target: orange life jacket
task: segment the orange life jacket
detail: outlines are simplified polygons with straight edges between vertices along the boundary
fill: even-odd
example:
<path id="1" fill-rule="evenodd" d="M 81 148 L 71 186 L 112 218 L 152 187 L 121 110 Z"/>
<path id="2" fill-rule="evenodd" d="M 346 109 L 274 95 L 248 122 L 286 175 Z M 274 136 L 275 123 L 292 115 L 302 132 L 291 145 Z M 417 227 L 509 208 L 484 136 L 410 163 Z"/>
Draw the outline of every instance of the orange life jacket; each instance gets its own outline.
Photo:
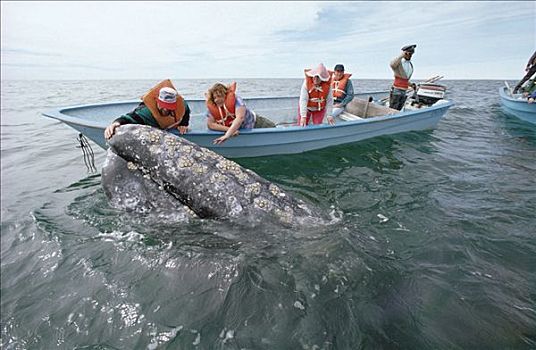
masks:
<path id="1" fill-rule="evenodd" d="M 332 82 L 331 86 L 334 99 L 343 99 L 346 95 L 345 89 L 348 81 L 352 74 L 346 73 L 344 73 L 343 77 L 339 80 L 335 80 L 333 74 L 332 75 Z"/>
<path id="2" fill-rule="evenodd" d="M 224 102 L 223 107 L 219 107 L 211 101 L 206 100 L 206 106 L 210 113 L 217 123 L 230 127 L 232 123 L 236 117 L 235 111 L 236 97 L 236 82 L 234 82 L 229 85 Z"/>
<path id="3" fill-rule="evenodd" d="M 310 111 L 319 111 L 323 110 L 326 106 L 326 102 L 329 91 L 331 84 L 331 79 L 326 82 L 322 81 L 320 85 L 316 86 L 313 81 L 313 77 L 310 77 L 306 74 L 306 83 L 309 99 L 307 105 L 307 109 Z M 306 73 L 310 70 L 306 68 L 305 73 Z"/>
<path id="4" fill-rule="evenodd" d="M 394 79 L 393 85 L 395 88 L 407 90 L 409 87 L 409 79 L 396 76 L 395 77 L 395 81 Z"/>
<path id="5" fill-rule="evenodd" d="M 174 116 L 170 115 L 166 116 L 161 115 L 157 107 L 157 100 L 160 90 L 164 87 L 168 87 L 172 88 L 176 90 L 175 88 L 169 79 L 166 79 L 159 83 L 142 96 L 141 98 L 143 102 L 148 108 L 159 125 L 161 129 L 165 129 L 173 125 L 178 125 L 182 119 L 185 113 L 185 105 L 184 100 L 182 96 L 178 94 L 177 97 L 177 103 L 175 111 Z"/>

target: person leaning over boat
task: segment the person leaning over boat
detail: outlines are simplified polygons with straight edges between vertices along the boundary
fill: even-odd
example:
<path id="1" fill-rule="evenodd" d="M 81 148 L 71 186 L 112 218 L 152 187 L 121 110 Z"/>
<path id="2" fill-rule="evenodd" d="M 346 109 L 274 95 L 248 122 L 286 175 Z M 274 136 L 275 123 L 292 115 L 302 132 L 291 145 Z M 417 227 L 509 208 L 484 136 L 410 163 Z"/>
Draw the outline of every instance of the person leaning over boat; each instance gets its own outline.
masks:
<path id="1" fill-rule="evenodd" d="M 409 81 L 413 73 L 413 66 L 411 59 L 415 51 L 416 45 L 409 45 L 402 47 L 402 53 L 390 62 L 390 66 L 394 74 L 394 81 L 391 88 L 389 100 L 389 106 L 394 109 L 401 110 L 403 107 L 407 97 L 406 94 L 410 86 Z"/>
<path id="2" fill-rule="evenodd" d="M 312 121 L 313 124 L 321 124 L 326 114 L 329 125 L 334 125 L 335 123 L 332 113 L 333 105 L 333 97 L 329 73 L 324 65 L 321 62 L 315 69 L 305 69 L 305 79 L 302 86 L 299 100 L 298 113 L 298 126 L 306 126 Z"/>
<path id="3" fill-rule="evenodd" d="M 332 116 L 336 117 L 341 114 L 344 110 L 346 105 L 351 102 L 354 96 L 354 92 L 352 83 L 350 79 L 352 74 L 346 73 L 343 64 L 337 64 L 334 68 L 331 85 L 334 101 L 333 105 Z"/>
<path id="4" fill-rule="evenodd" d="M 527 72 L 525 76 L 521 79 L 515 87 L 513 91 L 514 95 L 518 91 L 525 81 L 526 81 L 532 77 L 536 72 L 536 50 L 529 60 L 526 66 L 525 71 Z"/>
<path id="5" fill-rule="evenodd" d="M 114 134 L 117 127 L 126 124 L 143 124 L 166 130 L 174 128 L 177 128 L 180 134 L 186 133 L 188 128 L 190 116 L 190 109 L 187 103 L 174 87 L 170 80 L 166 79 L 158 84 L 142 96 L 142 101 L 134 111 L 121 116 L 113 121 L 105 130 L 104 135 L 106 139 L 110 139 Z"/>
<path id="6" fill-rule="evenodd" d="M 536 72 L 533 77 L 525 82 L 518 90 L 518 92 L 522 93 L 523 96 L 526 97 L 536 91 Z"/>
<path id="7" fill-rule="evenodd" d="M 259 115 L 247 107 L 243 100 L 236 93 L 236 81 L 227 86 L 221 83 L 216 83 L 210 88 L 206 94 L 207 118 L 207 127 L 212 130 L 221 131 L 225 131 L 224 135 L 215 139 L 212 143 L 219 144 L 224 142 L 229 138 L 239 134 L 239 129 L 265 128 L 276 127 L 275 123 L 266 118 Z"/>

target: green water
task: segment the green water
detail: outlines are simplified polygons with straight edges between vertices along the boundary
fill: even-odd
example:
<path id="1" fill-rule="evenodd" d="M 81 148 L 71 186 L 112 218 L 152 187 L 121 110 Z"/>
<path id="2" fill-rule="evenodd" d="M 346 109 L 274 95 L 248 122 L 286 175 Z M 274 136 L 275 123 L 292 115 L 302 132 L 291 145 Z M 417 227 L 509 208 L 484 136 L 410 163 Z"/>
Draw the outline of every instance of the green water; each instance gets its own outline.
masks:
<path id="1" fill-rule="evenodd" d="M 87 174 L 76 141 L 76 132 L 59 123 L 39 116 L 40 111 L 60 105 L 133 98 L 148 82 L 96 81 L 88 82 L 37 82 L 36 104 L 27 107 L 18 95 L 21 82 L 2 82 L 2 140 L 1 309 L 2 346 L 6 349 L 465 349 L 532 349 L 536 347 L 536 164 L 536 127 L 501 112 L 497 90 L 502 81 L 446 81 L 449 97 L 455 103 L 435 130 L 401 134 L 298 155 L 244 159 L 237 161 L 300 198 L 334 215 L 333 225 L 292 229 L 265 224 L 255 228 L 208 220 L 198 220 L 185 224 L 166 218 L 129 214 L 110 207 L 100 185 L 100 174 Z M 286 96 L 299 88 L 301 81 L 269 80 L 270 90 Z M 178 81 L 179 89 L 197 94 L 205 88 L 202 81 Z M 383 89 L 388 81 L 354 81 L 359 91 Z M 256 82 L 240 81 L 244 97 L 258 92 Z M 96 149 L 96 164 L 102 164 L 105 152 Z M 64 93 L 83 87 L 78 97 Z"/>

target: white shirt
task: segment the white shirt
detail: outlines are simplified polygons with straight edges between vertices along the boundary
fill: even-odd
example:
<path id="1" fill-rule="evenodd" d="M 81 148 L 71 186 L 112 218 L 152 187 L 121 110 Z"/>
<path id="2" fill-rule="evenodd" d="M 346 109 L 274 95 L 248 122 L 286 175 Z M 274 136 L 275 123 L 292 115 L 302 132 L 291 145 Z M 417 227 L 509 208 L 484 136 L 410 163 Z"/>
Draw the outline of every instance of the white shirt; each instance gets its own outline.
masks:
<path id="1" fill-rule="evenodd" d="M 402 58 L 401 63 L 402 67 L 405 72 L 408 79 L 410 79 L 413 73 L 413 67 L 412 63 L 404 58 Z"/>

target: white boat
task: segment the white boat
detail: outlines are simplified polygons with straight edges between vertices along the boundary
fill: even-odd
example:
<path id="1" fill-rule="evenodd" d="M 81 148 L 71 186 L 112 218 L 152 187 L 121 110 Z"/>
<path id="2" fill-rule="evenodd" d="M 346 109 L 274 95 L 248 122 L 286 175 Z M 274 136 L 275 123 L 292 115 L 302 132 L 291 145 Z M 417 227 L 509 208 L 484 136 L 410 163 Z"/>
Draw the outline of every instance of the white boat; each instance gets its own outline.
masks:
<path id="1" fill-rule="evenodd" d="M 184 137 L 191 141 L 227 157 L 233 158 L 262 156 L 299 153 L 331 146 L 355 142 L 373 137 L 410 131 L 434 128 L 453 103 L 446 100 L 441 100 L 431 106 L 400 112 L 374 103 L 389 95 L 387 91 L 356 94 L 354 99 L 347 107 L 348 112 L 339 117 L 334 126 L 325 124 L 302 127 L 293 124 L 297 119 L 298 97 L 244 98 L 246 105 L 257 113 L 270 119 L 279 125 L 274 128 L 265 128 L 240 131 L 240 135 L 218 145 L 213 144 L 213 140 L 223 133 L 206 129 L 205 101 L 200 99 L 186 100 L 191 109 L 190 130 Z M 59 120 L 75 129 L 103 148 L 107 148 L 103 134 L 105 129 L 114 119 L 133 110 L 141 102 L 137 100 L 62 107 L 43 113 L 44 116 Z"/>
<path id="2" fill-rule="evenodd" d="M 526 97 L 525 99 L 521 94 L 512 94 L 508 86 L 505 86 L 499 89 L 499 93 L 501 101 L 502 108 L 509 114 L 513 115 L 521 119 L 531 123 L 536 124 L 536 103 L 529 104 Z"/>

